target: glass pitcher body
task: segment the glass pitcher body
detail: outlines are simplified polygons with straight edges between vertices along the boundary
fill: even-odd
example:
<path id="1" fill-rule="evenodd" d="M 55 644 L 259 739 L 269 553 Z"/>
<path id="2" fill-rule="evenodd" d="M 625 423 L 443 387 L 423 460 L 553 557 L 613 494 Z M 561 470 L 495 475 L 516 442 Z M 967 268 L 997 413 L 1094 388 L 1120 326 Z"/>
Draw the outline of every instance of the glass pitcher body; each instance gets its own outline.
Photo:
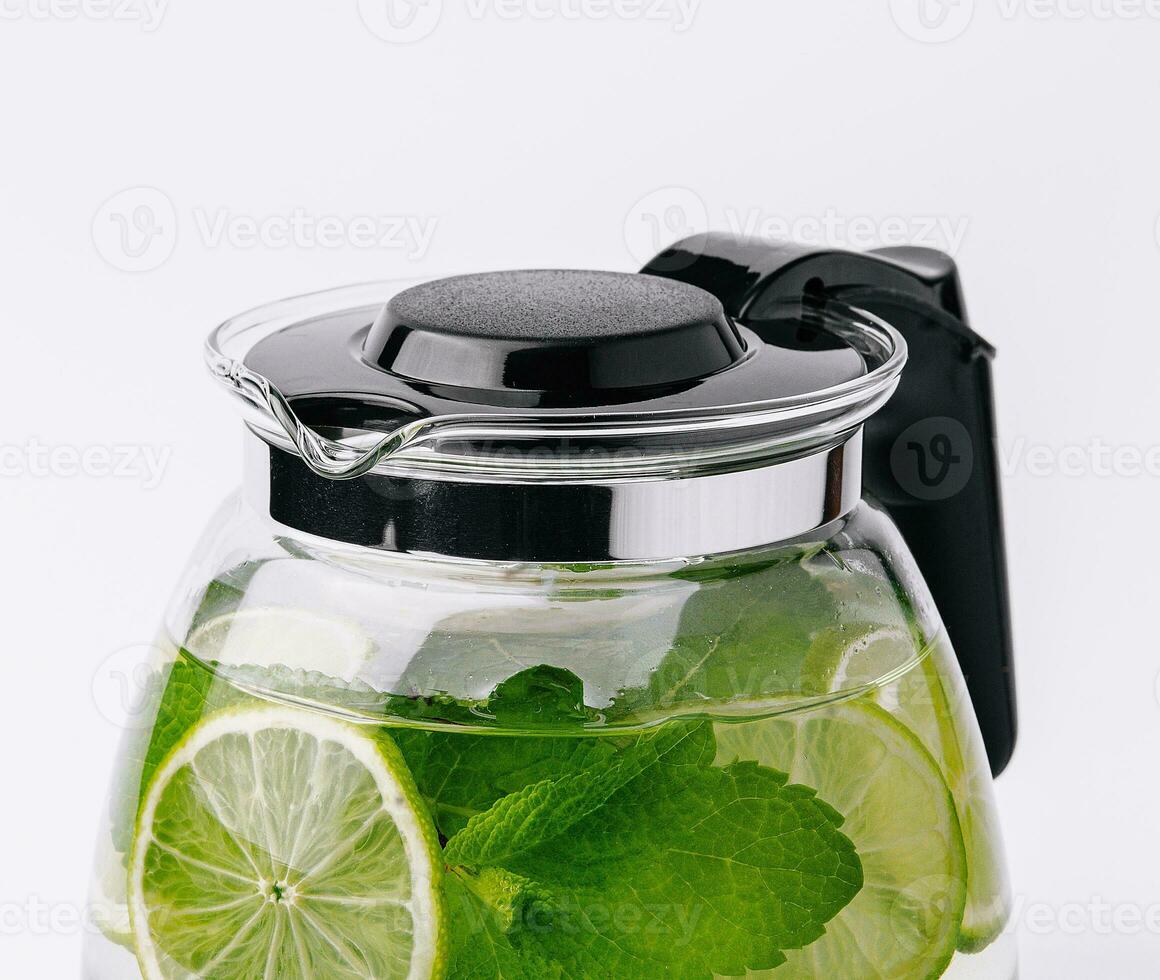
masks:
<path id="1" fill-rule="evenodd" d="M 812 538 L 738 553 L 598 564 L 490 563 L 384 553 L 288 531 L 238 497 L 216 516 L 172 604 L 154 654 L 150 707 L 123 744 L 98 853 L 93 900 L 100 928 L 86 949 L 86 977 L 578 976 L 1009 977 L 1015 972 L 1008 889 L 986 758 L 958 663 L 912 559 L 888 517 L 868 501 Z"/>

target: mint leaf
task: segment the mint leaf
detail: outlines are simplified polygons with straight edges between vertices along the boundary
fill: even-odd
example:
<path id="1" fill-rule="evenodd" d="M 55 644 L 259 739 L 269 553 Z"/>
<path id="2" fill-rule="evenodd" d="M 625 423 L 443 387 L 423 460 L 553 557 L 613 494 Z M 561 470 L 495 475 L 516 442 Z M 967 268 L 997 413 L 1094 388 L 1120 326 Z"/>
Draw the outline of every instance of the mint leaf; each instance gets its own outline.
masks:
<path id="1" fill-rule="evenodd" d="M 463 830 L 471 818 L 488 810 L 497 800 L 520 791 L 526 786 L 598 765 L 615 754 L 617 744 L 611 739 L 527 736 L 518 738 L 395 729 L 390 729 L 390 736 L 403 753 L 421 794 L 427 802 L 440 834 L 447 839 Z"/>
<path id="2" fill-rule="evenodd" d="M 155 680 L 155 689 L 149 693 L 152 703 L 143 712 L 143 717 L 153 716 L 152 725 L 128 733 L 121 751 L 114 780 L 115 792 L 112 798 L 111 833 L 114 847 L 123 854 L 128 852 L 139 805 L 156 769 L 188 729 L 204 712 L 214 675 L 202 667 L 193 665 L 180 650 L 172 662 L 164 666 Z"/>
<path id="3" fill-rule="evenodd" d="M 170 666 L 141 773 L 140 788 L 142 797 L 157 768 L 185 733 L 197 722 L 207 709 L 210 693 L 216 679 L 213 671 L 190 659 L 184 650 L 180 650 Z"/>
<path id="4" fill-rule="evenodd" d="M 525 607 L 462 610 L 436 623 L 391 689 L 408 698 L 446 695 L 461 703 L 478 703 L 489 699 L 502 684 L 528 671 L 544 671 L 548 666 L 569 672 L 583 681 L 583 714 L 606 709 L 619 690 L 643 680 L 669 651 L 683 604 L 696 590 L 696 585 L 671 577 L 628 592 L 590 587 L 570 589 L 562 586 Z"/>
<path id="5" fill-rule="evenodd" d="M 448 906 L 450 929 L 450 976 L 463 980 L 564 980 L 565 975 L 560 965 L 545 958 L 535 949 L 517 950 L 507 933 L 514 918 L 523 918 L 523 912 L 516 909 L 522 905 L 521 882 L 512 876 L 497 873 L 482 876 L 469 884 L 456 875 L 445 878 L 445 895 Z"/>
<path id="6" fill-rule="evenodd" d="M 572 723 L 587 723 L 597 720 L 597 713 L 584 705 L 584 689 L 582 680 L 567 669 L 545 665 L 539 665 L 513 675 L 499 684 L 487 699 L 486 708 L 498 724 L 506 728 L 563 726 Z"/>
<path id="7" fill-rule="evenodd" d="M 662 765 L 615 794 L 601 810 L 571 827 L 566 838 L 544 844 L 505 862 L 507 870 L 537 883 L 541 894 L 524 924 L 511 930 L 513 944 L 556 959 L 570 976 L 604 975 L 625 978 L 665 976 L 696 978 L 773 968 L 785 961 L 783 950 L 799 948 L 822 936 L 826 925 L 862 887 L 862 868 L 853 844 L 838 830 L 842 818 L 806 787 L 787 785 L 787 776 L 751 763 L 737 763 L 722 769 Z"/>
<path id="8" fill-rule="evenodd" d="M 575 731 L 577 727 L 599 722 L 601 715 L 584 704 L 583 680 L 567 669 L 542 664 L 519 671 L 503 680 L 485 697 L 478 699 L 457 699 L 446 693 L 415 695 L 392 694 L 381 697 L 381 712 L 397 719 L 478 726 L 485 725 L 511 730 L 547 731 L 568 728 Z"/>
<path id="9" fill-rule="evenodd" d="M 731 570 L 731 575 L 713 568 L 703 572 L 698 591 L 685 602 L 672 648 L 642 686 L 623 690 L 616 696 L 608 717 L 645 716 L 679 705 L 754 698 L 796 691 L 802 662 L 808 651 L 813 630 L 834 620 L 838 608 L 823 579 L 809 571 L 800 559 Z M 695 571 L 685 577 L 695 581 Z"/>
<path id="10" fill-rule="evenodd" d="M 862 868 L 853 845 L 839 830 L 843 818 L 805 786 L 788 785 L 787 775 L 746 761 L 714 769 L 712 726 L 676 724 L 640 736 L 601 764 L 529 785 L 474 818 L 448 844 L 443 858 L 453 868 L 449 880 L 505 882 L 505 888 L 472 892 L 491 912 L 492 922 L 516 953 L 560 964 L 566 976 L 671 977 L 704 978 L 772 968 L 785 961 L 783 951 L 812 943 L 862 886 Z"/>
<path id="11" fill-rule="evenodd" d="M 185 733 L 208 710 L 211 688 L 217 705 L 217 690 L 227 690 L 225 683 L 214 689 L 215 675 L 195 660 L 182 648 L 177 651 L 172 662 L 165 664 L 154 681 L 148 706 L 140 708 L 143 721 L 153 712 L 153 723 L 128 734 L 122 747 L 113 781 L 116 788 L 111 801 L 111 835 L 114 847 L 125 855 L 131 844 L 133 828 L 140 802 L 157 768 Z M 247 585 L 261 565 L 261 561 L 246 561 L 209 582 L 196 601 L 191 617 L 190 632 L 202 623 L 235 609 L 240 605 Z"/>
<path id="12" fill-rule="evenodd" d="M 214 673 L 193 658 L 182 647 L 166 672 L 162 683 L 156 718 L 152 726 L 148 744 L 143 760 L 139 785 L 142 798 L 156 769 L 186 732 L 206 712 L 210 691 L 216 679 Z M 192 616 L 189 632 L 211 619 L 238 608 L 244 595 L 244 589 L 259 567 L 258 562 L 245 562 L 207 585 Z"/>
<path id="13" fill-rule="evenodd" d="M 560 774 L 561 770 L 499 800 L 488 810 L 470 818 L 463 830 L 449 841 L 443 858 L 450 865 L 481 866 L 500 864 L 506 859 L 566 833 L 575 824 L 604 805 L 618 790 L 664 759 L 671 765 L 705 764 L 712 761 L 716 750 L 708 726 L 672 724 L 637 737 L 630 746 L 599 761 Z"/>

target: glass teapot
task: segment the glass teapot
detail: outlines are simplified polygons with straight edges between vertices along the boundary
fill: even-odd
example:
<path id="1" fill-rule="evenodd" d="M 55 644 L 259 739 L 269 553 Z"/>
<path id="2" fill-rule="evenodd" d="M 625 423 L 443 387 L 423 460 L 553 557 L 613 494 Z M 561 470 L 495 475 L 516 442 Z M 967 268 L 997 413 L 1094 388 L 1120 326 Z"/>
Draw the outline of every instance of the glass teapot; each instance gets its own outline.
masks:
<path id="1" fill-rule="evenodd" d="M 225 323 L 208 340 L 209 367 L 246 407 L 245 485 L 214 517 L 163 622 L 146 724 L 126 734 L 98 844 L 86 978 L 202 978 L 1013 977 L 1009 888 L 990 785 L 1014 746 L 1009 632 L 992 433 L 989 346 L 967 328 L 954 265 L 940 253 L 913 248 L 854 254 L 707 236 L 673 245 L 639 274 L 567 271 L 485 273 L 432 281 L 402 291 L 366 285 L 276 303 Z"/>

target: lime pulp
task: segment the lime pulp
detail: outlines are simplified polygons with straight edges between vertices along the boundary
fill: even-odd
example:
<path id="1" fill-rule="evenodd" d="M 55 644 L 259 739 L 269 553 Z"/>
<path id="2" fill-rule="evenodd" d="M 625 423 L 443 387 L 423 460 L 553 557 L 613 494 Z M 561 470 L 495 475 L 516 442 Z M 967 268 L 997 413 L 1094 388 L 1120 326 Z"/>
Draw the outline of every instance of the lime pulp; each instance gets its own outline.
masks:
<path id="1" fill-rule="evenodd" d="M 229 978 L 426 978 L 445 970 L 438 842 L 407 769 L 394 745 L 344 722 L 287 706 L 250 706 L 223 710 L 192 727 L 159 768 L 149 787 L 137 821 L 129 869 L 130 917 L 138 960 L 146 980 L 174 980 L 191 976 Z"/>

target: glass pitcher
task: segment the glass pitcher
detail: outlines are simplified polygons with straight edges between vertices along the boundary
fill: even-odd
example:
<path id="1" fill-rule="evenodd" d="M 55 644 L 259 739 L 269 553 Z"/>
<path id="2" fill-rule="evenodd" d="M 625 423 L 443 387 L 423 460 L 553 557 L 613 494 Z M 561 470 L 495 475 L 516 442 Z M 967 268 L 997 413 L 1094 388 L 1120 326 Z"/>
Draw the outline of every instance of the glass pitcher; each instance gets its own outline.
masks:
<path id="1" fill-rule="evenodd" d="M 1014 741 L 1006 604 L 990 433 L 989 348 L 965 327 L 953 266 L 940 254 L 908 249 L 856 256 L 708 237 L 669 248 L 641 274 L 562 271 L 488 273 L 431 281 L 402 291 L 367 285 L 284 301 L 226 322 L 208 340 L 209 368 L 246 406 L 245 483 L 212 520 L 167 613 L 156 649 L 148 724 L 126 734 L 99 839 L 92 904 L 100 930 L 85 946 L 85 978 L 415 978 L 1014 977 L 1008 882 L 990 785 Z M 948 632 L 896 522 L 915 534 L 941 608 L 961 616 Z M 910 340 L 919 384 L 898 389 Z M 862 499 L 864 444 L 867 482 L 884 502 Z"/>

